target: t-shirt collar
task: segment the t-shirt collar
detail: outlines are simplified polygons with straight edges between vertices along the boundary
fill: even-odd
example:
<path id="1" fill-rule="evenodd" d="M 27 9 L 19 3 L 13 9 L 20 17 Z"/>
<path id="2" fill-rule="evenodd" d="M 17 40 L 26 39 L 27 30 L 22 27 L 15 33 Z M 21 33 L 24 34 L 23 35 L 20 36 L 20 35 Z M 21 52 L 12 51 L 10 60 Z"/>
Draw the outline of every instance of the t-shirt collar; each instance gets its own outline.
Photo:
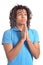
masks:
<path id="1" fill-rule="evenodd" d="M 23 32 L 16 27 L 18 26 L 16 26 L 14 27 L 13 28 L 14 31 L 18 31 Z"/>
<path id="2" fill-rule="evenodd" d="M 14 28 L 13 26 L 13 30 L 16 31 L 22 31 L 18 29 L 16 25 Z"/>

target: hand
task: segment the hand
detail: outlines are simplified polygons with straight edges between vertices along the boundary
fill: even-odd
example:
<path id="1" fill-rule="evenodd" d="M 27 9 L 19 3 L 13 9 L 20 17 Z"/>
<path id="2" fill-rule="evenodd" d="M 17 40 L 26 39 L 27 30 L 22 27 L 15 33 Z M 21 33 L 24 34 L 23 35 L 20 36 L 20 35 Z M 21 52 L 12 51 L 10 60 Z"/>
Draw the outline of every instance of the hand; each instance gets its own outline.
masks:
<path id="1" fill-rule="evenodd" d="M 27 25 L 25 24 L 23 28 L 22 34 L 22 38 L 25 42 L 26 39 L 27 41 L 30 40 L 28 33 Z"/>
<path id="2" fill-rule="evenodd" d="M 28 33 L 27 25 L 25 24 L 26 36 L 26 40 L 29 41 L 27 40 L 31 41 L 30 40 Z"/>
<path id="3" fill-rule="evenodd" d="M 22 38 L 25 42 L 26 38 L 26 31 L 25 24 L 22 31 Z"/>

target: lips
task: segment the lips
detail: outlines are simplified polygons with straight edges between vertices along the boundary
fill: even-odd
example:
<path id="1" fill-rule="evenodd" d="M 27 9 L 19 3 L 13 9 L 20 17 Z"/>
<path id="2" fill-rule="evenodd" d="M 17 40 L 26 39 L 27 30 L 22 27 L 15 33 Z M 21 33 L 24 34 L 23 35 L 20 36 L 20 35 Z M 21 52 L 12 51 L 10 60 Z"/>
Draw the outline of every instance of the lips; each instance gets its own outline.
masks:
<path id="1" fill-rule="evenodd" d="M 25 19 L 22 19 L 22 21 L 25 21 Z"/>

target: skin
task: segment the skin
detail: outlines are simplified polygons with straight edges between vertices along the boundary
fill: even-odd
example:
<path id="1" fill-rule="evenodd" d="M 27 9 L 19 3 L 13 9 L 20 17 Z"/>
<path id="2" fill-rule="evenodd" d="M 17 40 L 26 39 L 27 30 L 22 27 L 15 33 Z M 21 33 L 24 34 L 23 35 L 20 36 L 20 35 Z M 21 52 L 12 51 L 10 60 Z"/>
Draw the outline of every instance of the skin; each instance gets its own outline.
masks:
<path id="1" fill-rule="evenodd" d="M 16 27 L 17 25 L 18 29 L 22 31 L 22 35 L 21 39 L 17 45 L 16 44 L 16 48 L 15 46 L 14 49 L 12 44 L 7 44 L 7 43 L 3 45 L 6 53 L 6 55 L 8 59 L 8 60 L 12 61 L 13 59 L 14 58 L 15 58 L 18 53 L 19 53 L 21 48 L 22 48 L 22 44 L 23 45 L 25 40 L 27 40 L 28 44 L 28 46 L 33 56 L 37 59 L 39 57 L 40 53 L 40 47 L 39 42 L 35 42 L 33 45 L 28 35 L 27 26 L 26 24 L 27 20 L 27 13 L 25 9 L 20 9 L 18 10 L 17 10 L 16 23 Z"/>

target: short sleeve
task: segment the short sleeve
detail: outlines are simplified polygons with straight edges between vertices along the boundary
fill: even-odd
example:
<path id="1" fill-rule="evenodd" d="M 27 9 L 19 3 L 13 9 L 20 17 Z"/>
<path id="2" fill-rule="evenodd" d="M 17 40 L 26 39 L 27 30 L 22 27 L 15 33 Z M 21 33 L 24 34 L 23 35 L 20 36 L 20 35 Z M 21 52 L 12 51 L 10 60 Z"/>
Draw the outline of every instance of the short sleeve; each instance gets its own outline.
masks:
<path id="1" fill-rule="evenodd" d="M 34 34 L 34 42 L 40 42 L 38 32 L 35 30 L 33 30 Z"/>
<path id="2" fill-rule="evenodd" d="M 2 44 L 6 44 L 7 43 L 12 44 L 11 33 L 11 32 L 12 31 L 8 30 L 4 32 L 2 40 Z"/>

